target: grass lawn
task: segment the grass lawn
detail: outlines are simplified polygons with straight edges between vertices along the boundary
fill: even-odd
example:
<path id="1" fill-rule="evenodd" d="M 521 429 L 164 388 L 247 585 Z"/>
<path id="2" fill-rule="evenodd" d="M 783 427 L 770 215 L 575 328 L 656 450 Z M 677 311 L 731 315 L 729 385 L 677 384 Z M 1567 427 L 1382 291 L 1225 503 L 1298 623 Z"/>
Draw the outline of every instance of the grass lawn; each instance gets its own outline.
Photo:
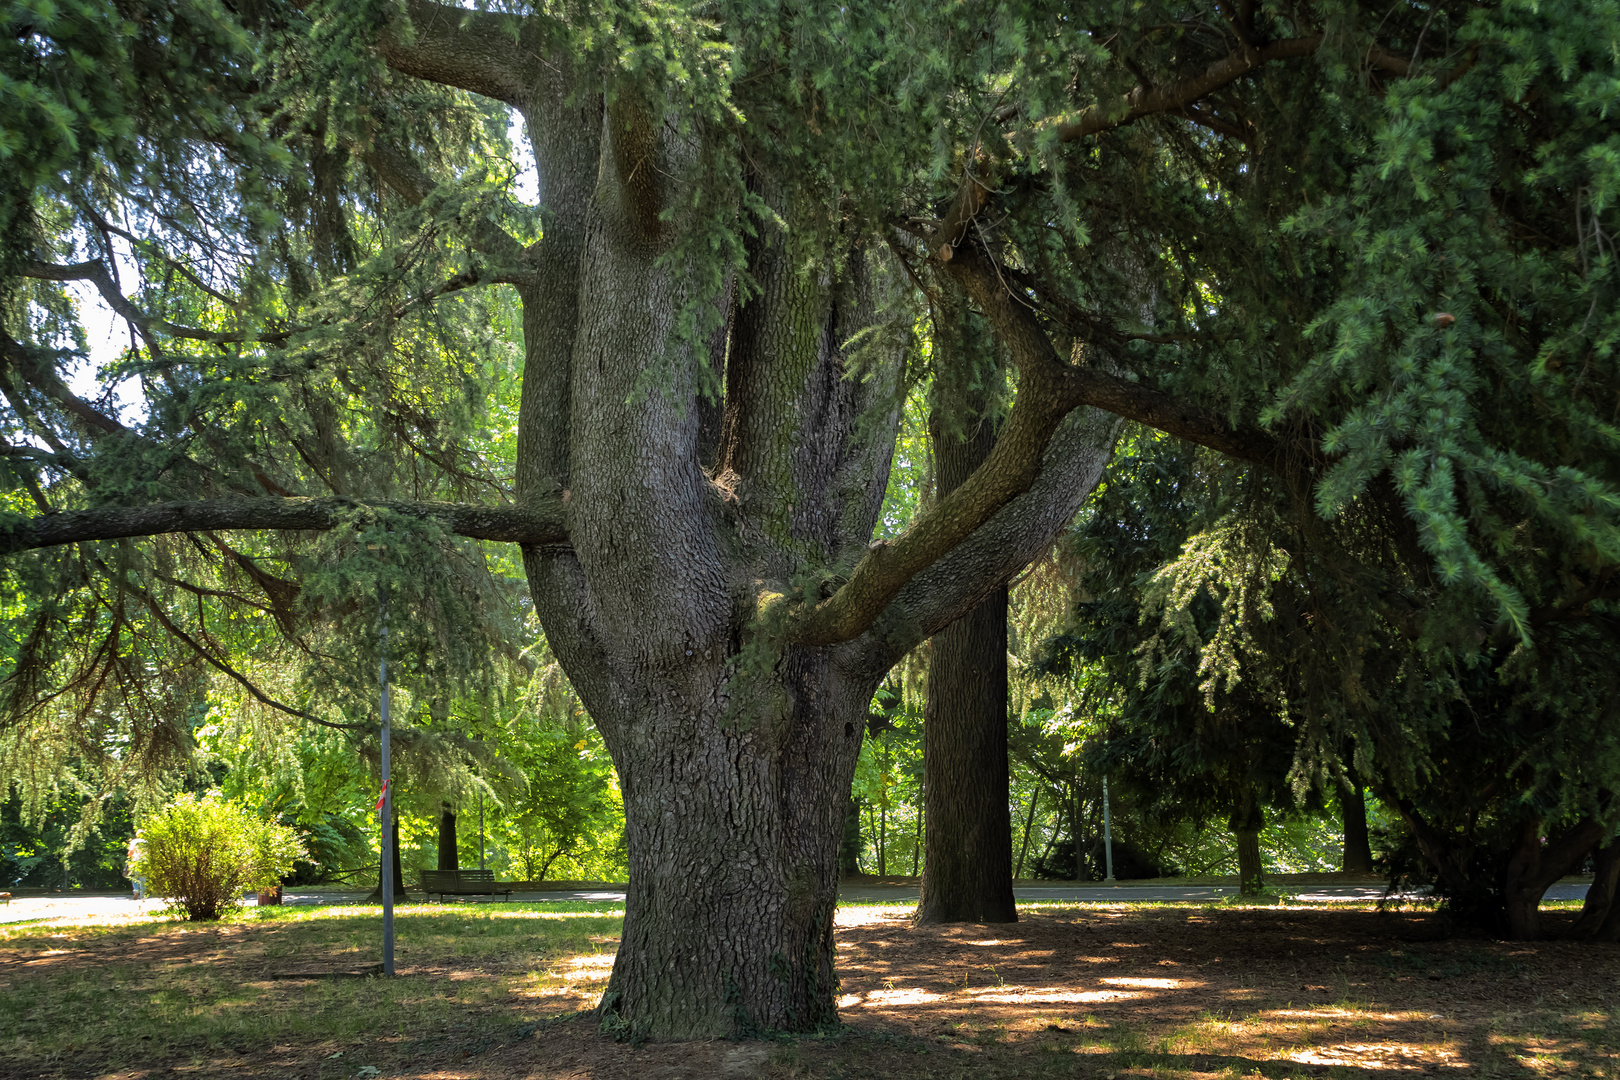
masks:
<path id="1" fill-rule="evenodd" d="M 1451 935 L 1432 912 L 1379 913 L 1364 907 L 1024 904 L 1018 925 L 912 928 L 905 907 L 855 903 L 840 908 L 837 937 L 843 1029 L 819 1037 L 640 1046 L 603 1040 L 587 1015 L 609 973 L 622 911 L 597 903 L 407 905 L 398 909 L 398 978 L 322 977 L 376 961 L 380 922 L 376 908 L 249 908 L 225 922 L 35 923 L 0 926 L 0 1078 L 274 1077 L 279 1078 L 691 1078 L 728 1076 L 921 1078 L 1128 1077 L 1620 1077 L 1620 948 L 1579 942 L 1507 943 Z M 1555 933 L 1573 917 L 1555 905 L 1547 920 Z"/>

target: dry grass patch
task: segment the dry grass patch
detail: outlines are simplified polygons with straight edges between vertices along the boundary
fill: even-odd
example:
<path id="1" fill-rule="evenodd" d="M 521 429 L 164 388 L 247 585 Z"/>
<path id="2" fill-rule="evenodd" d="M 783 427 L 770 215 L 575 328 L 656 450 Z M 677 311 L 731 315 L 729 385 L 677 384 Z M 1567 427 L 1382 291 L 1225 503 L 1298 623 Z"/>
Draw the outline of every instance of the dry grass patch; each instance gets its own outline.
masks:
<path id="1" fill-rule="evenodd" d="M 734 1076 L 985 1080 L 989 1078 L 1250 1078 L 1475 1076 L 1620 1078 L 1620 949 L 1562 942 L 1515 944 L 1452 936 L 1435 914 L 1334 909 L 1104 906 L 1029 909 L 1011 926 L 911 927 L 907 907 L 846 906 L 839 913 L 837 938 L 843 1030 L 820 1037 L 639 1046 L 605 1041 L 577 1011 L 595 1002 L 609 974 L 620 922 L 615 914 L 560 910 L 554 905 L 425 905 L 400 911 L 400 978 L 291 982 L 269 978 L 278 966 L 350 965 L 375 956 L 377 917 L 373 908 L 281 912 L 206 928 L 157 923 L 107 929 L 39 926 L 0 930 L 0 1076 L 22 1078 L 202 1076 L 309 1078 L 671 1080 Z M 1554 912 L 1554 931 L 1571 918 Z"/>

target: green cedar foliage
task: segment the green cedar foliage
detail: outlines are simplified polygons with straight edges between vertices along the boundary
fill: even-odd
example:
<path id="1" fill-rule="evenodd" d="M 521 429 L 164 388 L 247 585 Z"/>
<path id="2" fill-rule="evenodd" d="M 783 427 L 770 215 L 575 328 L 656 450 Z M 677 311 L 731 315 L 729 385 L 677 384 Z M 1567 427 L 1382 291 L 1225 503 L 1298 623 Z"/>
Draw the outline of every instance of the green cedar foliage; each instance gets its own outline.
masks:
<path id="1" fill-rule="evenodd" d="M 232 8 L 210 4 L 41 4 L 8 8 L 2 123 L 18 164 L 3 240 L 10 266 L 0 304 L 6 347 L 7 512 L 204 496 L 303 493 L 434 499 L 500 499 L 510 488 L 515 320 L 504 293 L 461 290 L 480 273 L 449 238 L 467 220 L 494 214 L 533 234 L 533 215 L 508 205 L 505 116 L 457 94 L 392 82 L 352 46 L 365 12 L 355 5 L 334 21 L 273 3 Z M 4 568 L 7 677 L 0 706 L 0 760 L 9 779 L 31 785 L 72 755 L 83 772 L 112 788 L 164 775 L 187 756 L 208 696 L 242 697 L 245 708 L 356 731 L 374 726 L 380 596 L 391 597 L 394 677 L 403 687 L 493 697 L 516 656 L 519 584 L 475 547 L 398 515 L 357 509 L 345 525 L 307 544 L 294 537 L 185 536 L 81 546 L 10 560 Z M 428 131 L 447 180 L 415 205 L 383 205 L 359 161 L 350 124 L 361 120 L 317 92 L 338 76 L 366 80 L 387 103 L 378 133 L 416 146 Z M 112 393 L 82 400 L 62 381 L 86 358 L 72 291 L 36 266 L 71 267 L 99 259 L 113 298 L 134 318 L 135 344 L 102 374 L 104 386 L 137 387 L 136 404 L 121 411 Z M 58 126 L 50 154 L 21 142 L 43 129 L 32 108 Z"/>
<path id="2" fill-rule="evenodd" d="M 687 4 L 663 1 L 510 10 L 571 55 L 613 109 L 663 118 L 691 147 L 667 259 L 689 273 L 682 335 L 705 335 L 728 279 L 748 297 L 744 241 L 791 207 L 799 262 L 835 261 L 861 242 L 904 260 L 920 292 L 938 287 L 937 228 L 970 191 L 986 197 L 963 231 L 1062 354 L 1171 403 L 1241 434 L 1252 462 L 1152 595 L 1164 608 L 1146 663 L 1170 668 L 1163 707 L 1291 718 L 1316 756 L 1416 737 L 1385 765 L 1403 792 L 1437 769 L 1430 732 L 1447 730 L 1470 671 L 1509 681 L 1507 724 L 1535 715 L 1562 731 L 1602 686 L 1582 659 L 1608 650 L 1616 543 L 1614 304 L 1618 12 L 1597 0 L 1428 5 L 1129 3 Z M 508 489 L 515 323 L 494 259 L 468 242 L 494 227 L 524 244 L 545 231 L 541 216 L 509 199 L 505 112 L 485 101 L 388 72 L 368 43 L 383 24 L 410 35 L 395 4 L 34 2 L 10 5 L 0 59 L 3 253 L 5 513 L 262 492 L 502 501 Z M 325 723 L 363 724 L 375 660 L 376 596 L 391 593 L 404 683 L 415 693 L 495 701 L 521 622 L 516 591 L 474 546 L 380 511 L 363 510 L 319 540 L 203 537 L 91 544 L 6 561 L 4 724 L 8 761 L 63 745 L 108 775 L 159 772 L 185 750 L 197 703 L 224 681 L 257 687 L 259 707 Z M 66 389 L 84 344 L 62 268 L 99 257 L 106 272 L 126 266 L 139 341 L 110 372 L 141 391 L 129 414 Z M 1170 107 L 1132 109 L 1238 56 L 1238 74 Z M 662 390 L 682 348 L 648 357 L 643 392 Z M 422 174 L 410 198 L 379 175 L 396 157 Z M 1276 652 L 1247 644 L 1243 628 L 1276 626 Z"/>

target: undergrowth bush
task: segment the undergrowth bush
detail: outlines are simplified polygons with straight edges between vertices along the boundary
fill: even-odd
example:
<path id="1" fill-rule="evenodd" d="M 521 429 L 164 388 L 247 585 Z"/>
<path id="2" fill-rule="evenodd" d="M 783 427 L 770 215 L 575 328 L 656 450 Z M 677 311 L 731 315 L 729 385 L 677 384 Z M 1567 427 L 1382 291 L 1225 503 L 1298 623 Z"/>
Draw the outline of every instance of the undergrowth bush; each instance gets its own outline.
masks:
<path id="1" fill-rule="evenodd" d="M 146 878 L 149 893 L 172 900 L 193 921 L 217 919 L 241 901 L 244 890 L 273 887 L 306 852 L 292 829 L 266 820 L 213 794 L 202 798 L 187 794 L 144 821 L 138 835 L 140 846 L 134 862 L 136 871 Z"/>

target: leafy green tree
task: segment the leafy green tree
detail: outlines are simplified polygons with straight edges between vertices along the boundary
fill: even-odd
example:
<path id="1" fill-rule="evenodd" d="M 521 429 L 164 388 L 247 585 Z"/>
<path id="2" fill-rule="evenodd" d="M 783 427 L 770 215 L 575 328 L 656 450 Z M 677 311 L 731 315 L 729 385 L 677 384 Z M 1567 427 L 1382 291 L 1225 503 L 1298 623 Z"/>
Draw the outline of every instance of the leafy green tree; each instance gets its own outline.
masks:
<path id="1" fill-rule="evenodd" d="M 858 860 L 877 876 L 912 875 L 926 869 L 924 834 L 925 812 L 925 682 L 921 673 L 927 657 L 915 654 L 900 665 L 894 678 L 883 686 L 875 698 L 867 732 L 855 770 L 853 792 L 856 807 L 866 815 Z"/>
<path id="2" fill-rule="evenodd" d="M 530 881 L 565 876 L 552 871 L 562 867 L 572 879 L 619 880 L 622 873 L 623 808 L 610 758 L 576 702 L 566 719 L 554 715 L 524 716 L 502 742 L 506 757 L 527 776 L 527 784 L 490 811 L 490 836 L 504 851 L 509 873 Z"/>
<path id="3" fill-rule="evenodd" d="M 1120 460 L 1072 539 L 1074 559 L 1088 567 L 1070 635 L 1053 641 L 1058 659 L 1093 665 L 1101 689 L 1118 700 L 1103 763 L 1161 802 L 1160 817 L 1231 815 L 1246 888 L 1259 865 L 1257 805 L 1287 811 L 1294 801 L 1348 796 L 1364 778 L 1402 821 L 1408 851 L 1394 854 L 1396 876 L 1434 887 L 1453 913 L 1470 923 L 1523 939 L 1540 935 L 1536 910 L 1547 886 L 1576 867 L 1612 830 L 1616 766 L 1608 671 L 1596 651 L 1607 638 L 1606 617 L 1556 620 L 1542 630 L 1542 650 L 1533 655 L 1502 637 L 1469 651 L 1440 647 L 1389 616 L 1391 596 L 1423 596 L 1411 583 L 1412 564 L 1389 555 L 1396 542 L 1377 507 L 1324 524 L 1259 475 L 1150 439 Z"/>
<path id="4" fill-rule="evenodd" d="M 433 693 L 491 692 L 492 661 L 518 627 L 490 597 L 484 540 L 519 544 L 534 612 L 613 756 L 624 794 L 631 879 L 625 933 L 602 1014 L 637 1035 L 688 1036 L 831 1024 L 837 838 L 871 700 L 889 667 L 1037 556 L 1100 473 L 1119 414 L 1246 462 L 1320 515 L 1370 526 L 1412 582 L 1379 613 L 1433 665 L 1464 666 L 1486 640 L 1534 654 L 1554 626 L 1604 611 L 1616 549 L 1611 205 L 1615 12 L 1599 3 L 1216 8 L 1196 3 L 577 6 L 472 10 L 429 3 L 79 3 L 9 8 L 3 55 L 6 144 L 29 164 L 6 174 L 4 368 L 8 527 L 8 587 L 28 599 L 11 617 L 10 725 L 125 726 L 134 758 L 159 761 L 203 683 L 233 678 L 306 723 L 365 724 L 379 584 L 393 596 L 406 682 Z M 966 481 L 887 542 L 873 543 L 917 314 L 934 273 L 950 278 L 1006 348 L 1018 385 L 993 453 Z M 139 417 L 74 393 L 65 377 L 80 353 L 67 282 L 95 287 L 138 337 L 115 371 L 140 387 Z M 258 608 L 262 642 L 304 662 L 267 689 L 216 634 L 221 610 Z M 505 131 L 520 116 L 540 167 L 538 209 L 508 198 Z M 150 672 L 190 667 L 171 695 L 151 694 Z M 510 458 L 479 452 L 483 436 L 511 430 Z M 515 414 L 487 390 L 522 384 Z"/>
<path id="5" fill-rule="evenodd" d="M 134 831 L 132 799 L 114 795 L 109 806 L 94 808 L 95 790 L 75 787 L 71 774 L 58 778 L 70 782 L 61 786 L 43 806 L 28 809 L 17 794 L 0 804 L 0 890 L 20 885 L 96 889 L 123 888 L 126 845 Z"/>

